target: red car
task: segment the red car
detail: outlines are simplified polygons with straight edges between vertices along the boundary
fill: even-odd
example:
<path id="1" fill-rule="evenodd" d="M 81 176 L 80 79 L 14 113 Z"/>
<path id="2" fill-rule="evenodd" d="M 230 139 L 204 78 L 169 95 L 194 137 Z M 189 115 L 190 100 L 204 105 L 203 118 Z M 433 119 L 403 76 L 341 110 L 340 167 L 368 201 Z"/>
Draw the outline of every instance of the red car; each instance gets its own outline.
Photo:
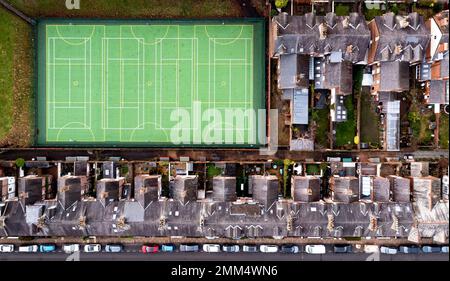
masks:
<path id="1" fill-rule="evenodd" d="M 143 245 L 141 249 L 142 253 L 157 253 L 159 250 L 159 246 L 157 245 Z"/>

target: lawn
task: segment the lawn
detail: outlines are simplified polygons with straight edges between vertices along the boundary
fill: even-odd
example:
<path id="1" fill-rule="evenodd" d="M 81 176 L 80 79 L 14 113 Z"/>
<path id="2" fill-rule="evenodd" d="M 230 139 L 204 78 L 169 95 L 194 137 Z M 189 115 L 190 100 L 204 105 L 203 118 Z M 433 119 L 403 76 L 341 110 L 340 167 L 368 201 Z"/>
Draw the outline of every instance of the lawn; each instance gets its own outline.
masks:
<path id="1" fill-rule="evenodd" d="M 0 7 L 0 60 L 2 64 L 0 68 L 0 111 L 2 115 L 0 125 L 0 147 L 25 147 L 30 145 L 31 141 L 32 115 L 31 110 L 32 92 L 31 88 L 32 76 L 32 56 L 31 35 L 31 28 L 24 22 Z"/>
<path id="2" fill-rule="evenodd" d="M 328 148 L 329 146 L 329 139 L 328 135 L 330 130 L 329 125 L 329 114 L 330 110 L 329 107 L 327 107 L 323 109 L 313 109 L 313 112 L 312 117 L 316 124 L 315 143 L 319 145 L 324 148 Z"/>
<path id="3" fill-rule="evenodd" d="M 355 110 L 355 105 L 356 101 L 353 100 L 353 95 L 345 96 L 344 104 L 347 110 L 347 121 L 341 122 L 335 124 L 336 135 L 335 144 L 338 147 L 342 147 L 344 146 L 349 147 L 353 147 L 354 141 L 356 134 L 356 120 L 357 116 Z M 363 76 L 363 66 L 355 66 L 353 69 L 353 93 L 355 97 L 361 96 L 361 88 Z"/>
<path id="4" fill-rule="evenodd" d="M 336 147 L 341 147 L 353 144 L 356 130 L 356 120 L 354 103 L 352 97 L 353 96 L 346 96 L 345 99 L 344 104 L 347 110 L 347 121 L 338 123 L 335 123 L 336 137 L 335 143 Z"/>
<path id="5" fill-rule="evenodd" d="M 373 145 L 377 145 L 379 142 L 379 128 L 378 126 L 379 120 L 375 110 L 375 104 L 371 101 L 371 97 L 370 92 L 368 87 L 363 89 L 361 96 L 361 123 L 360 127 L 361 131 L 361 141 Z"/>
<path id="6" fill-rule="evenodd" d="M 168 0 L 164 1 L 158 0 L 82 0 L 80 6 L 80 10 L 68 10 L 65 5 L 66 1 L 58 0 L 42 0 L 38 1 L 22 0 L 10 0 L 11 4 L 32 17 L 96 17 L 119 18 L 141 18 L 145 17 L 158 18 L 169 18 L 178 17 L 182 18 L 191 17 L 198 17 L 202 18 L 211 17 L 237 17 L 241 16 L 241 10 L 237 2 L 233 0 L 210 0 L 206 1 L 192 0 Z"/>
<path id="7" fill-rule="evenodd" d="M 409 123 L 410 121 L 410 126 L 413 132 L 413 135 L 418 145 L 431 145 L 433 141 L 432 135 L 433 131 L 429 129 L 430 121 L 435 121 L 435 116 L 433 112 L 429 110 L 423 113 L 421 113 L 419 108 L 414 102 L 409 109 L 408 118 Z"/>
<path id="8" fill-rule="evenodd" d="M 449 147 L 449 115 L 443 113 L 442 112 L 440 116 L 439 133 L 439 144 L 440 148 L 444 149 L 448 149 Z"/>

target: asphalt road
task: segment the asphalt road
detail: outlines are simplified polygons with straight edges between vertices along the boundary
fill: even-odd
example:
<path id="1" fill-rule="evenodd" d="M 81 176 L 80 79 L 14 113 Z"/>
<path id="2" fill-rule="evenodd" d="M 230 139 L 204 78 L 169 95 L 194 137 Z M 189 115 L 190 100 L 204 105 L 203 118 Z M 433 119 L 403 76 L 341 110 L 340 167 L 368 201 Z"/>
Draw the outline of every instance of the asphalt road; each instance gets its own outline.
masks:
<path id="1" fill-rule="evenodd" d="M 386 255 L 382 254 L 378 256 L 362 253 L 340 254 L 329 253 L 322 255 L 313 255 L 304 253 L 296 254 L 288 254 L 276 253 L 272 254 L 254 253 L 206 253 L 202 252 L 194 253 L 183 253 L 179 252 L 171 253 L 167 253 L 145 254 L 137 252 L 107 253 L 82 253 L 69 255 L 62 252 L 57 252 L 53 253 L 4 253 L 0 254 L 0 261 L 97 261 L 364 261 L 368 260 L 373 261 L 449 261 L 449 254 L 408 254 Z"/>
<path id="2" fill-rule="evenodd" d="M 180 252 L 145 254 L 140 252 L 140 245 L 125 245 L 122 253 L 109 253 L 105 252 L 97 253 L 89 253 L 79 252 L 71 255 L 64 253 L 60 247 L 53 253 L 0 253 L 0 261 L 66 261 L 64 260 L 73 261 L 363 261 L 367 260 L 384 261 L 449 261 L 448 254 L 438 253 L 440 254 L 400 254 L 392 255 L 376 254 L 356 253 L 338 254 L 332 253 L 331 247 L 327 247 L 327 253 L 322 255 L 315 255 L 304 253 L 293 254 L 275 253 L 268 254 L 264 253 L 245 253 L 241 252 L 237 253 L 207 253 L 203 252 L 191 253 Z"/>

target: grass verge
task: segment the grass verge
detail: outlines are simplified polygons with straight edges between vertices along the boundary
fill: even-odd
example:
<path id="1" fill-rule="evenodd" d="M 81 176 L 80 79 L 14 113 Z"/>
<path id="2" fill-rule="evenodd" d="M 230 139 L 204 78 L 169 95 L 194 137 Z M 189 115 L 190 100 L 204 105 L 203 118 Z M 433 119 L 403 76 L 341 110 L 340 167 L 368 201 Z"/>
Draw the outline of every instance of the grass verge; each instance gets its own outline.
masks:
<path id="1" fill-rule="evenodd" d="M 38 1 L 22 0 L 10 0 L 11 4 L 32 17 L 92 17 L 115 18 L 141 18 L 145 17 L 160 18 L 183 18 L 190 17 L 194 18 L 221 17 L 237 17 L 242 15 L 241 10 L 237 2 L 233 0 L 210 0 L 206 1 L 192 0 L 167 0 L 163 1 L 159 0 L 85 0 L 81 1 L 79 10 L 74 9 L 70 10 L 66 8 L 65 1 L 57 0 L 42 0 Z"/>
<path id="2" fill-rule="evenodd" d="M 32 31 L 29 25 L 0 6 L 0 60 L 2 64 L 0 68 L 0 109 L 2 122 L 0 122 L 0 147 L 26 147 L 30 145 L 32 141 L 32 136 L 33 116 L 31 108 L 32 104 L 32 69 L 33 65 L 32 50 Z"/>

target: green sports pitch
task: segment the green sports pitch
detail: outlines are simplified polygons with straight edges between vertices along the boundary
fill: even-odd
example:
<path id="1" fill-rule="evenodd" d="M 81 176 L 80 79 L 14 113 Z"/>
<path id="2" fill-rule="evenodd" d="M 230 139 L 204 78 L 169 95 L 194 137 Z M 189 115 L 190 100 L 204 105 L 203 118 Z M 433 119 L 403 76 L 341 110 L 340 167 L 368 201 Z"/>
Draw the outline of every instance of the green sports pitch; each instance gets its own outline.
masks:
<path id="1" fill-rule="evenodd" d="M 37 65 L 38 69 L 37 106 L 37 146 L 147 146 L 206 145 L 257 146 L 261 144 L 256 131 L 264 130 L 265 124 L 261 118 L 226 119 L 233 110 L 246 112 L 264 109 L 265 92 L 264 65 L 264 24 L 263 20 L 153 21 L 108 21 L 104 20 L 80 21 L 45 20 L 39 23 L 37 29 L 38 38 Z"/>

